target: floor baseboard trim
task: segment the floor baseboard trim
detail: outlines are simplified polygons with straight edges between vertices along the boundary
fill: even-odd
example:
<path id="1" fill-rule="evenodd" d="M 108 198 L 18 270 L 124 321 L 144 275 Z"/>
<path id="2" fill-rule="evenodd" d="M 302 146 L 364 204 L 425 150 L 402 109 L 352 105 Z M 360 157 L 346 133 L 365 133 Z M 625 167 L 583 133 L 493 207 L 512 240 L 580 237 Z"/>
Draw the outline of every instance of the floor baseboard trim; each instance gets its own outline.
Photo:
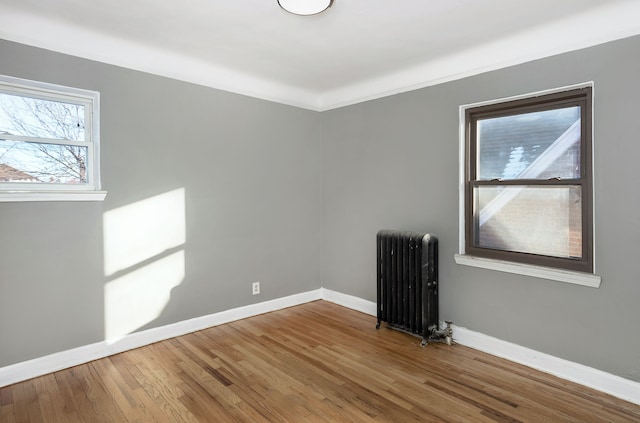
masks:
<path id="1" fill-rule="evenodd" d="M 560 358 L 464 328 L 453 325 L 454 337 L 455 342 L 532 368 L 594 389 L 633 403 L 640 405 L 640 383 L 617 376 L 591 367 Z"/>
<path id="2" fill-rule="evenodd" d="M 640 383 L 633 381 L 596 369 L 534 350 L 461 327 L 454 326 L 454 340 L 458 343 L 535 369 L 597 390 L 636 404 L 640 404 Z M 324 288 L 322 288 L 322 299 L 374 316 L 377 316 L 377 303 Z"/>
<path id="3" fill-rule="evenodd" d="M 111 339 L 33 359 L 0 368 L 0 387 L 6 386 L 71 367 L 140 347 L 200 330 L 258 315 L 322 299 L 322 289 L 315 290 L 263 302 L 240 307 L 220 312 L 130 334 L 118 339 Z"/>
<path id="4" fill-rule="evenodd" d="M 322 299 L 360 312 L 374 316 L 377 316 L 377 307 L 376 303 L 354 296 L 323 288 L 321 288 Z"/>
<path id="5" fill-rule="evenodd" d="M 0 387 L 6 386 L 67 368 L 178 336 L 242 319 L 322 299 L 372 316 L 377 315 L 377 306 L 375 302 L 324 288 L 263 302 L 240 307 L 131 334 L 116 340 L 107 340 L 15 364 L 0 368 Z M 553 356 L 461 327 L 454 326 L 454 340 L 458 343 L 556 376 L 597 390 L 636 404 L 640 404 L 640 383 L 570 361 Z"/>

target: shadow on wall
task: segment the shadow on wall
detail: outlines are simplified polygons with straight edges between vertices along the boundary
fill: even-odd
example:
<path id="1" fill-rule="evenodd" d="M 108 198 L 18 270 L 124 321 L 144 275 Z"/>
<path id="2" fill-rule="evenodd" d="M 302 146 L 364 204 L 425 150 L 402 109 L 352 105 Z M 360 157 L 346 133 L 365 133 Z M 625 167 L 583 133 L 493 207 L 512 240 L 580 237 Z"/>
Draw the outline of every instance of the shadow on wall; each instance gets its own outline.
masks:
<path id="1" fill-rule="evenodd" d="M 106 281 L 104 289 L 104 335 L 107 342 L 112 343 L 148 324 L 159 317 L 171 299 L 171 290 L 181 284 L 185 277 L 185 257 L 186 229 L 185 188 L 179 188 L 105 212 L 103 217 L 104 243 L 104 270 Z"/>

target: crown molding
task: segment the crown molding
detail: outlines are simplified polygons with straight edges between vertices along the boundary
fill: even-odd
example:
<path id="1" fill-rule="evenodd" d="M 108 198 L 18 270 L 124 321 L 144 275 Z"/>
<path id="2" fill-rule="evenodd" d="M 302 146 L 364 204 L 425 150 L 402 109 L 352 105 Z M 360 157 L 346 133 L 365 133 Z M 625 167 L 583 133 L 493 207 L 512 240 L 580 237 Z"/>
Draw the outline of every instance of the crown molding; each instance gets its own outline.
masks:
<path id="1" fill-rule="evenodd" d="M 251 97 L 310 110 L 319 111 L 317 103 L 317 93 L 252 75 L 182 54 L 96 32 L 82 26 L 50 20 L 11 9 L 3 10 L 0 5 L 0 38 L 10 41 L 69 55 L 204 86 Z M 38 28 L 37 32 L 31 29 Z"/>
<path id="2" fill-rule="evenodd" d="M 640 1 L 616 3 L 604 3 L 601 7 L 573 15 L 571 18 L 552 22 L 499 40 L 431 60 L 381 76 L 321 92 L 288 85 L 181 54 L 99 33 L 87 28 L 50 20 L 12 9 L 4 10 L 0 14 L 0 38 L 58 52 L 239 94 L 314 111 L 325 111 L 439 84 L 511 66 L 640 34 Z"/>
<path id="3" fill-rule="evenodd" d="M 342 107 L 452 81 L 532 61 L 594 46 L 640 34 L 640 1 L 621 4 L 607 4 L 597 9 L 575 15 L 568 19 L 557 21 L 486 44 L 474 47 L 375 78 L 364 80 L 354 84 L 322 93 L 318 102 L 321 111 Z"/>

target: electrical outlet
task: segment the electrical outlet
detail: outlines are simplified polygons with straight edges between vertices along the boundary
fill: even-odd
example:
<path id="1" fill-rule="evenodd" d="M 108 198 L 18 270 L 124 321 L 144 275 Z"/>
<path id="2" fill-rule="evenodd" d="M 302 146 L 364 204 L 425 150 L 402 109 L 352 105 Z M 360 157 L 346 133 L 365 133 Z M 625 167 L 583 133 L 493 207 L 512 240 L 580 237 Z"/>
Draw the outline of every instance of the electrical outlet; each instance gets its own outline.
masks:
<path id="1" fill-rule="evenodd" d="M 252 291 L 253 295 L 261 294 L 260 293 L 260 282 L 254 282 L 252 285 Z"/>

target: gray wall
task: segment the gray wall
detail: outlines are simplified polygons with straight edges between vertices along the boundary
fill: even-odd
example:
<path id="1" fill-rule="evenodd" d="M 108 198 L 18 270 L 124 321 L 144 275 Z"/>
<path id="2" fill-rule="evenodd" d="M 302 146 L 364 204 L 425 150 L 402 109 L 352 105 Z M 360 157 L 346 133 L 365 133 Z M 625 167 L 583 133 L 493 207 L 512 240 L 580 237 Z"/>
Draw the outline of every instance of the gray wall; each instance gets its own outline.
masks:
<path id="1" fill-rule="evenodd" d="M 375 233 L 381 228 L 426 231 L 438 234 L 440 242 L 440 318 L 452 320 L 460 326 L 640 382 L 640 280 L 637 263 L 640 252 L 640 235 L 637 163 L 640 152 L 638 105 L 640 97 L 640 36 L 620 41 L 332 111 L 323 114 L 324 194 L 323 287 L 375 301 Z M 466 104 L 565 86 L 592 80 L 595 84 L 595 175 L 596 267 L 602 278 L 601 288 L 597 289 L 457 265 L 453 260 L 458 247 L 458 106 Z"/>
<path id="2" fill-rule="evenodd" d="M 95 90 L 101 92 L 101 131 L 103 188 L 109 192 L 104 202 L 82 203 L 0 203 L 0 367 L 105 339 L 105 285 L 181 250 L 184 254 L 184 281 L 171 290 L 170 300 L 159 316 L 139 329 L 163 325 L 248 304 L 320 288 L 321 220 L 321 171 L 320 114 L 7 42 L 0 40 L 0 74 Z M 103 215 L 109 211 L 184 187 L 184 220 L 186 224 L 186 242 L 111 275 L 105 275 Z M 261 281 L 262 295 L 251 296 L 251 282 Z M 152 287 L 149 297 L 158 293 Z M 139 236 L 133 226 L 132 236 Z"/>
<path id="3" fill-rule="evenodd" d="M 640 252 L 639 197 L 635 189 L 640 128 L 637 101 L 640 96 L 640 36 L 320 114 L 10 43 L 0 41 L 0 73 L 100 91 L 102 98 L 102 143 L 103 187 L 110 192 L 103 203 L 0 203 L 0 367 L 104 339 L 104 285 L 148 263 L 105 277 L 103 214 L 174 189 L 185 188 L 185 276 L 159 317 L 140 329 L 158 326 L 255 302 L 315 289 L 321 286 L 375 302 L 375 232 L 384 227 L 437 233 L 440 240 L 441 319 L 451 319 L 458 325 L 631 379 L 640 381 L 640 306 L 640 285 L 634 263 Z M 591 80 L 595 81 L 595 158 L 597 268 L 603 285 L 596 289 L 456 265 L 452 258 L 458 247 L 458 105 L 563 86 Z M 259 279 L 263 284 L 261 297 L 251 297 L 249 284 Z"/>

